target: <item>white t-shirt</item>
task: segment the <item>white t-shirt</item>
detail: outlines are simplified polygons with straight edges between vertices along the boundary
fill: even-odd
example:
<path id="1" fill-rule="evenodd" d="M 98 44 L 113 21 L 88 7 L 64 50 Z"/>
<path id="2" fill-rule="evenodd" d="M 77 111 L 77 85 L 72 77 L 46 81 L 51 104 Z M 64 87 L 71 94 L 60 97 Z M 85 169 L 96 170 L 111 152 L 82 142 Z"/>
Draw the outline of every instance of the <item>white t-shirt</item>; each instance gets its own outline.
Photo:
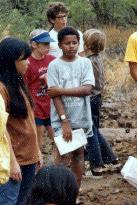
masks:
<path id="1" fill-rule="evenodd" d="M 59 86 L 57 87 L 67 88 L 71 88 L 78 87 L 86 85 L 95 85 L 95 81 L 93 71 L 92 65 L 89 59 L 87 58 L 82 57 L 78 56 L 76 60 L 71 62 L 67 62 L 59 58 L 56 59 L 49 64 L 48 71 L 48 87 Z M 65 108 L 65 112 L 68 118 L 71 125 L 71 128 L 88 128 L 88 129 L 92 130 L 92 121 L 90 104 L 90 100 L 89 96 L 74 97 L 62 96 L 62 100 Z M 51 119 L 52 125 L 54 129 L 57 128 L 61 127 L 60 120 L 55 107 L 53 101 L 51 101 Z"/>
<path id="2" fill-rule="evenodd" d="M 58 32 L 53 28 L 49 33 L 51 38 L 56 42 L 51 42 L 50 45 L 50 49 L 49 53 L 54 56 L 56 57 L 60 57 L 62 55 L 62 51 L 58 46 Z M 78 30 L 78 32 L 80 36 L 80 43 L 78 51 L 78 53 L 82 52 L 84 50 L 83 43 L 83 36 L 82 32 Z"/>

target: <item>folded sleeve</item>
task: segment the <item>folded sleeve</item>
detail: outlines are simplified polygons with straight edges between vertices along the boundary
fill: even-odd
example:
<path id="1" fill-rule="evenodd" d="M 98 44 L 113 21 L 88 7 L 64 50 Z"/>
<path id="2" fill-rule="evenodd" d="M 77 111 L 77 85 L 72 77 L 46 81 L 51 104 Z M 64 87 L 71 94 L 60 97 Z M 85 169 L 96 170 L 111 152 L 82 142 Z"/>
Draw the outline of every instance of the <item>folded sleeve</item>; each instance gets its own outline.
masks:
<path id="1" fill-rule="evenodd" d="M 49 65 L 47 75 L 48 87 L 60 86 L 59 85 L 59 76 L 57 67 L 54 62 L 51 62 Z"/>

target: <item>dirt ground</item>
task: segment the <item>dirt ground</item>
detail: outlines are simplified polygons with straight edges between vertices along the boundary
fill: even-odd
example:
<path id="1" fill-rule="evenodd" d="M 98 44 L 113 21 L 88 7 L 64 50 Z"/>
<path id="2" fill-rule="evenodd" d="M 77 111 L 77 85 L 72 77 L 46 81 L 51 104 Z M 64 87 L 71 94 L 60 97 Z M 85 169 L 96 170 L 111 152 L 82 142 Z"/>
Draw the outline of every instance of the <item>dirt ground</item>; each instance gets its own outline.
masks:
<path id="1" fill-rule="evenodd" d="M 111 173 L 113 172 L 103 175 L 103 178 L 99 179 L 89 178 L 84 178 L 82 182 L 81 190 L 80 194 L 80 198 L 84 205 L 137 205 L 137 189 L 135 188 L 126 181 L 125 181 L 120 173 Z M 137 156 L 137 153 L 135 145 L 135 140 L 137 131 L 136 129 L 128 130 L 130 132 L 126 132 L 128 131 L 124 129 L 107 129 L 103 128 L 102 131 L 105 135 L 112 145 L 113 148 L 118 155 L 118 156 L 123 166 L 125 162 L 128 158 L 128 156 Z"/>
<path id="2" fill-rule="evenodd" d="M 109 98 L 103 103 L 101 115 L 101 127 L 103 127 L 101 131 L 110 143 L 113 149 L 117 154 L 122 165 L 121 170 L 129 156 L 133 156 L 137 158 L 137 146 L 136 148 L 137 140 L 137 103 L 130 99 L 128 102 L 127 96 L 131 96 L 129 91 L 129 95 L 126 94 L 126 97 L 121 101 L 116 99 L 113 100 Z M 104 174 L 102 179 L 97 179 L 91 178 L 83 179 L 82 184 L 82 189 L 80 193 L 80 198 L 84 205 L 137 205 L 137 189 L 131 185 L 124 179 L 120 173 L 111 173 Z M 122 91 L 119 96 L 122 97 Z"/>
<path id="3" fill-rule="evenodd" d="M 126 181 L 125 181 L 120 173 L 114 173 L 110 172 L 112 173 L 107 173 L 100 179 L 92 178 L 83 178 L 81 188 L 79 199 L 83 202 L 83 205 L 137 205 L 137 189 L 135 188 Z M 128 157 L 129 156 L 133 156 L 137 157 L 137 150 L 135 144 L 135 142 L 137 134 L 137 129 L 128 129 L 128 130 L 124 128 L 104 128 L 100 131 L 106 136 L 107 140 L 112 144 L 113 149 L 117 154 L 123 166 Z M 45 162 L 49 164 L 51 163 L 52 159 L 51 155 L 49 155 L 50 150 L 50 146 L 46 146 L 45 149 Z"/>

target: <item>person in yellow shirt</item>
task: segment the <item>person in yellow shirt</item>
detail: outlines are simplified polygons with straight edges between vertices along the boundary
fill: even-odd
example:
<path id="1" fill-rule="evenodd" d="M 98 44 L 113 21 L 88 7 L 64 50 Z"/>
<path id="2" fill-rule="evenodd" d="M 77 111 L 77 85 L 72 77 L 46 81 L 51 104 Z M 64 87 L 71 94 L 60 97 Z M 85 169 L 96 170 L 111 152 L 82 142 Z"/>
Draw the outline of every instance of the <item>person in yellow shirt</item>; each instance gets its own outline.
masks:
<path id="1" fill-rule="evenodd" d="M 6 113 L 5 105 L 4 101 L 1 95 L 0 96 L 0 184 L 4 184 L 5 183 L 9 180 L 10 172 L 10 149 L 8 140 L 6 136 L 6 126 L 8 115 L 7 111 Z"/>
<path id="2" fill-rule="evenodd" d="M 136 82 L 137 80 L 137 32 L 133 32 L 135 33 L 131 34 L 128 40 L 127 46 L 125 54 L 125 61 L 129 63 L 130 73 L 132 77 Z"/>

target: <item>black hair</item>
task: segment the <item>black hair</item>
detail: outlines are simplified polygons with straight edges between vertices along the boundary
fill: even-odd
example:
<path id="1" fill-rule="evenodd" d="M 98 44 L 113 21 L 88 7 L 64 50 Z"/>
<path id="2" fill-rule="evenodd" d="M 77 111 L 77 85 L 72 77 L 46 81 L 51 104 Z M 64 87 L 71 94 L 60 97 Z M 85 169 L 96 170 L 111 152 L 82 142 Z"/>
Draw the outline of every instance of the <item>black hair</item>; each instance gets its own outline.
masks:
<path id="1" fill-rule="evenodd" d="M 27 202 L 27 205 L 44 205 L 48 203 L 60 205 L 75 205 L 78 192 L 78 188 L 76 179 L 72 172 L 67 168 L 62 166 L 55 166 L 54 165 L 47 167 L 43 167 L 36 175 L 31 188 Z"/>
<path id="2" fill-rule="evenodd" d="M 5 85 L 7 89 L 9 94 L 10 100 L 8 107 L 8 111 L 12 117 L 25 118 L 28 116 L 26 104 L 23 96 L 21 92 L 21 88 L 22 89 L 28 98 L 32 106 L 32 102 L 31 99 L 24 82 L 23 79 L 22 75 L 17 72 L 15 64 L 15 61 L 21 58 L 21 60 L 26 59 L 31 55 L 31 50 L 28 44 L 25 42 L 16 38 L 10 37 L 3 39 L 0 43 L 0 81 Z"/>
<path id="3" fill-rule="evenodd" d="M 58 34 L 58 42 L 61 43 L 64 37 L 64 36 L 69 35 L 76 35 L 76 36 L 79 42 L 80 38 L 80 36 L 78 32 L 75 28 L 71 27 L 65 27 L 59 31 Z"/>

